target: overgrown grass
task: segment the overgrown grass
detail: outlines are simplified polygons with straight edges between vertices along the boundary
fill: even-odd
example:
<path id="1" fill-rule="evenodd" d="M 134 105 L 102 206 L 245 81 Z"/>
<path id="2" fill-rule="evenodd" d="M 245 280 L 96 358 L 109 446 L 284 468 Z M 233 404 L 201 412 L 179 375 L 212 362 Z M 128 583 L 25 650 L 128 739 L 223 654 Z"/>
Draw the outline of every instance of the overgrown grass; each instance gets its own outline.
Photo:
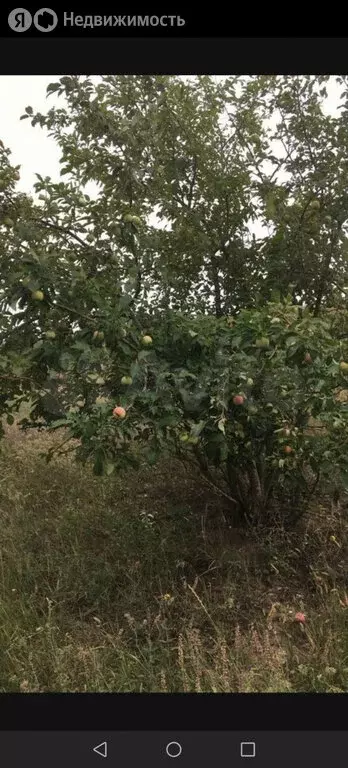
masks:
<path id="1" fill-rule="evenodd" d="M 188 477 L 179 463 L 165 462 L 154 468 L 143 467 L 140 472 L 100 480 L 68 458 L 60 458 L 47 465 L 39 453 L 58 437 L 22 432 L 11 426 L 0 450 L 0 691 L 265 691 L 348 691 L 348 522 L 345 510 L 326 501 L 312 509 L 311 515 L 292 534 L 278 529 L 255 536 L 232 529 L 225 521 L 223 505 L 195 478 Z M 298 611 L 306 614 L 304 625 L 294 619 Z"/>

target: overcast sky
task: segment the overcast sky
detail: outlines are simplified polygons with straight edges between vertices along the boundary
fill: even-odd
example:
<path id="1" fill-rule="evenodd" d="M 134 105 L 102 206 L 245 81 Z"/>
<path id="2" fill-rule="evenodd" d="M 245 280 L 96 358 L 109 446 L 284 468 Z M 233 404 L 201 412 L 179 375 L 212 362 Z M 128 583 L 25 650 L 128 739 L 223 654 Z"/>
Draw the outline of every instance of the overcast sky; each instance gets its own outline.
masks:
<path id="1" fill-rule="evenodd" d="M 31 105 L 35 111 L 46 112 L 49 107 L 63 100 L 57 98 L 55 94 L 46 99 L 46 88 L 49 83 L 57 81 L 61 75 L 31 76 L 0 76 L 0 102 L 1 106 L 0 123 L 0 137 L 5 145 L 11 149 L 12 153 L 11 162 L 15 165 L 21 165 L 20 172 L 21 176 L 19 186 L 23 191 L 31 191 L 36 180 L 35 173 L 47 176 L 51 176 L 54 181 L 58 179 L 59 173 L 59 151 L 54 141 L 48 137 L 46 131 L 37 126 L 33 128 L 29 120 L 20 121 L 20 117 L 24 112 L 26 106 Z M 336 83 L 335 77 L 331 77 L 328 90 L 329 94 L 327 105 L 328 111 L 332 113 L 336 111 L 338 100 L 338 94 L 339 88 Z"/>
<path id="2" fill-rule="evenodd" d="M 58 101 L 53 95 L 46 101 L 46 87 L 51 82 L 55 82 L 60 76 L 33 76 L 0 76 L 0 102 L 1 106 L 0 125 L 0 137 L 6 147 L 10 148 L 12 152 L 11 161 L 12 165 L 21 165 L 20 172 L 21 177 L 18 186 L 21 190 L 28 192 L 32 190 L 33 185 L 37 180 L 34 174 L 38 173 L 42 175 L 51 176 L 55 180 L 59 175 L 59 153 L 54 141 L 48 138 L 46 132 L 38 126 L 33 128 L 29 120 L 20 121 L 20 117 L 24 112 L 26 106 L 31 105 L 35 111 L 46 112 L 50 105 Z"/>

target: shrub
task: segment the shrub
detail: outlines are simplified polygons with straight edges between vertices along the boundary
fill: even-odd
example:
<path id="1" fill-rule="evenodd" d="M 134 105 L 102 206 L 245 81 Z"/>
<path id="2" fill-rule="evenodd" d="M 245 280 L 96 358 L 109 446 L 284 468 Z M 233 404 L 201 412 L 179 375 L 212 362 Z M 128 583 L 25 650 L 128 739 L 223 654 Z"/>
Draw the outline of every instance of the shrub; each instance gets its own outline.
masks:
<path id="1" fill-rule="evenodd" d="M 34 346 L 26 364 L 34 370 L 39 357 L 41 366 L 50 364 L 63 370 L 71 403 L 61 406 L 58 420 L 48 394 L 37 396 L 30 417 L 23 421 L 24 428 L 31 426 L 39 416 L 50 429 L 67 427 L 67 441 L 77 438 L 76 457 L 84 462 L 92 460 L 95 474 L 101 474 L 139 464 L 137 443 L 143 443 L 142 458 L 153 464 L 165 452 L 177 456 L 186 464 L 195 463 L 209 484 L 225 497 L 240 522 L 269 524 L 278 509 L 291 523 L 304 512 L 309 498 L 321 481 L 337 472 L 341 481 L 346 482 L 347 404 L 337 397 L 337 390 L 345 387 L 346 375 L 340 364 L 342 353 L 341 343 L 332 332 L 329 318 L 316 318 L 287 303 L 275 303 L 258 310 L 243 310 L 234 320 L 204 316 L 189 317 L 174 313 L 152 317 L 152 348 L 145 350 L 135 323 L 128 321 L 126 336 L 117 331 L 112 334 L 106 321 L 104 329 L 105 340 L 99 349 L 93 343 L 93 336 L 88 329 L 76 332 L 62 352 L 58 336 Z M 133 387 L 124 388 L 119 370 L 130 372 Z M 115 407 L 126 410 L 128 419 L 114 419 Z M 75 407 L 73 395 L 79 388 L 84 396 Z"/>

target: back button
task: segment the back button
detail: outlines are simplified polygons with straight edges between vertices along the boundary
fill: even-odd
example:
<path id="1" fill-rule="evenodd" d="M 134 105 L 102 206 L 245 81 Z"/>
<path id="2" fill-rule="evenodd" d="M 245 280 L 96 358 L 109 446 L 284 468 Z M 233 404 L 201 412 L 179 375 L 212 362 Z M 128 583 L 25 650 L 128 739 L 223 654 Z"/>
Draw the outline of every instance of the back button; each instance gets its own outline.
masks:
<path id="1" fill-rule="evenodd" d="M 107 756 L 107 742 L 105 741 L 101 743 L 93 748 L 93 751 L 100 756 L 106 758 Z"/>

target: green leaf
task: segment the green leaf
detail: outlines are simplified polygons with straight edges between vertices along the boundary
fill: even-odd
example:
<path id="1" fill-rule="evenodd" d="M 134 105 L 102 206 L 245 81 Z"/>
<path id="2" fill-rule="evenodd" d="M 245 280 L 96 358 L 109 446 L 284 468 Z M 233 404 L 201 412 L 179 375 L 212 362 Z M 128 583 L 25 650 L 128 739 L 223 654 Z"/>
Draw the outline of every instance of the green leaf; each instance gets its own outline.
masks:
<path id="1" fill-rule="evenodd" d="M 91 349 L 90 345 L 86 342 L 78 340 L 72 346 L 73 349 L 76 349 L 80 351 L 88 351 Z"/>
<path id="2" fill-rule="evenodd" d="M 299 340 L 297 336 L 293 335 L 291 335 L 287 337 L 285 341 L 285 346 L 288 347 L 295 345 Z"/>
<path id="3" fill-rule="evenodd" d="M 74 364 L 74 359 L 71 354 L 67 352 L 63 352 L 60 356 L 59 363 L 60 361 L 60 366 L 64 371 L 68 371 Z"/>
<path id="4" fill-rule="evenodd" d="M 198 423 L 191 426 L 191 435 L 195 437 L 199 437 L 204 428 L 207 422 L 202 420 L 198 422 Z"/>
<path id="5" fill-rule="evenodd" d="M 141 369 L 139 365 L 136 362 L 132 364 L 130 370 L 130 374 L 133 380 L 136 378 L 139 373 Z"/>
<path id="6" fill-rule="evenodd" d="M 119 307 L 120 309 L 124 309 L 130 305 L 133 299 L 133 298 L 131 295 L 125 294 L 121 296 L 119 300 Z"/>
<path id="7" fill-rule="evenodd" d="M 134 355 L 134 353 L 130 346 L 129 346 L 125 343 L 121 341 L 119 341 L 119 347 L 122 352 L 128 357 L 129 357 Z"/>
<path id="8" fill-rule="evenodd" d="M 151 357 L 153 356 L 153 354 L 152 350 L 141 350 L 138 354 L 138 360 L 141 361 L 145 361 Z"/>
<path id="9" fill-rule="evenodd" d="M 61 89 L 61 83 L 51 83 L 47 86 L 46 93 L 49 94 L 56 92 Z"/>

